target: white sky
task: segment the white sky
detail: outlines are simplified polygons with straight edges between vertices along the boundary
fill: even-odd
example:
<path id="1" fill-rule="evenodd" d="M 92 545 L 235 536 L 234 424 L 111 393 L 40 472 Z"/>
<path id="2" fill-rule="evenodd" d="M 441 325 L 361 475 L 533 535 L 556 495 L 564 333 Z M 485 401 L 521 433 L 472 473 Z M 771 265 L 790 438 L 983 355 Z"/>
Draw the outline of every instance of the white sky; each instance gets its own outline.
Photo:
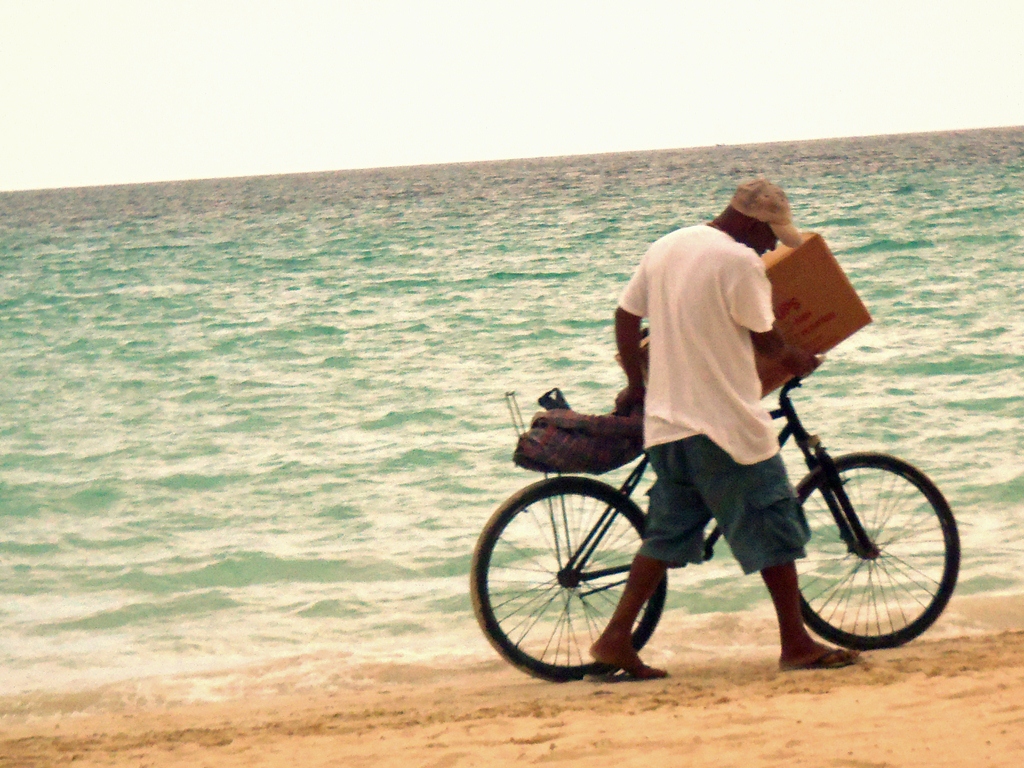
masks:
<path id="1" fill-rule="evenodd" d="M 1024 3 L 1019 0 L 705 0 L 586 2 L 478 0 L 249 0 L 0 0 L 0 190 L 7 190 L 325 170 L 1018 125 L 1024 125 Z"/>

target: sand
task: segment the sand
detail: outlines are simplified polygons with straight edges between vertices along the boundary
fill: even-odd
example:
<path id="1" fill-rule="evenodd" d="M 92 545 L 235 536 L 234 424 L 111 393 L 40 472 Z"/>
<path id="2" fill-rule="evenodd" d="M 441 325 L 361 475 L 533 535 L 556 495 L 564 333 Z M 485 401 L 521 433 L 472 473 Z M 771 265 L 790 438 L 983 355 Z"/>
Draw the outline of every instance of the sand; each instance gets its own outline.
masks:
<path id="1" fill-rule="evenodd" d="M 333 691 L 284 685 L 211 703 L 120 704 L 97 695 L 8 699 L 0 713 L 0 766 L 231 766 L 456 768 L 531 764 L 601 766 L 798 766 L 858 768 L 889 766 L 1024 766 L 1024 600 L 1018 597 L 955 601 L 937 626 L 922 638 L 902 648 L 868 653 L 857 666 L 840 670 L 780 673 L 773 660 L 771 620 L 763 615 L 710 618 L 707 630 L 695 634 L 692 620 L 660 627 L 646 655 L 669 669 L 671 678 L 650 682 L 584 681 L 558 685 L 534 680 L 496 660 L 446 665 L 366 665 Z"/>

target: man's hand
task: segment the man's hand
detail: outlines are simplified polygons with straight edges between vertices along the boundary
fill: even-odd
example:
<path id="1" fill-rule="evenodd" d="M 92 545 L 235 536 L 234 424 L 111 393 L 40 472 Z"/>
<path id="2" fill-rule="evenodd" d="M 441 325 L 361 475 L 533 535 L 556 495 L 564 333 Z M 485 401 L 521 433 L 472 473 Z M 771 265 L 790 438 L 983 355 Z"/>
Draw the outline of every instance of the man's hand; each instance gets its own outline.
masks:
<path id="1" fill-rule="evenodd" d="M 777 361 L 790 373 L 797 377 L 803 377 L 808 375 L 816 369 L 821 363 L 821 358 L 800 348 L 786 342 L 777 328 L 773 327 L 770 331 L 763 333 L 750 332 L 755 349 L 764 356 Z"/>
<path id="2" fill-rule="evenodd" d="M 821 363 L 821 358 L 798 347 L 787 344 L 780 358 L 780 362 L 790 373 L 799 378 L 805 377 L 814 371 Z"/>
<path id="3" fill-rule="evenodd" d="M 616 403 L 614 414 L 620 416 L 628 416 L 632 414 L 637 406 L 643 406 L 645 395 L 645 389 L 642 385 L 638 387 L 628 386 L 620 392 L 616 398 Z"/>

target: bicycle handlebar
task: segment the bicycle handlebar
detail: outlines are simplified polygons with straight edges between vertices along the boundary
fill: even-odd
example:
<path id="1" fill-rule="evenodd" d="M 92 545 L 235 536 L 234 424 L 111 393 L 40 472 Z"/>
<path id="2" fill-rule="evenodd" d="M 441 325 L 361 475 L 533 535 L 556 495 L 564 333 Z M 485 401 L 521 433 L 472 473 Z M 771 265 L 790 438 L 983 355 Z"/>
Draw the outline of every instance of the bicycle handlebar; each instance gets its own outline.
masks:
<path id="1" fill-rule="evenodd" d="M 802 379 L 799 377 L 793 377 L 784 384 L 780 392 L 780 404 L 783 397 L 788 398 L 789 391 L 802 386 Z"/>
<path id="2" fill-rule="evenodd" d="M 810 436 L 800 421 L 790 397 L 790 392 L 803 385 L 800 377 L 794 377 L 784 384 L 779 394 L 779 407 L 769 413 L 773 419 L 784 418 L 786 423 L 779 435 L 780 447 L 791 436 L 795 438 L 804 450 Z"/>

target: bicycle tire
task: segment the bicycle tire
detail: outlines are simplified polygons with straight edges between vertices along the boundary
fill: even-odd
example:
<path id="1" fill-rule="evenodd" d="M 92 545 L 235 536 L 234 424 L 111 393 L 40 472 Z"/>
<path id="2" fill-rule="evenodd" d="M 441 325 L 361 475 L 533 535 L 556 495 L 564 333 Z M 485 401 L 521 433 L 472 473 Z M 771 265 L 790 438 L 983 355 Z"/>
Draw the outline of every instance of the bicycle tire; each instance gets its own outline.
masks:
<path id="1" fill-rule="evenodd" d="M 825 476 L 821 467 L 808 474 L 796 488 L 812 531 L 807 558 L 797 562 L 803 617 L 807 625 L 822 638 L 852 649 L 866 650 L 898 647 L 919 636 L 934 623 L 944 609 L 955 588 L 960 563 L 960 543 L 956 523 L 946 500 L 931 480 L 907 462 L 885 454 L 856 452 L 833 459 L 842 484 L 867 534 L 879 550 L 878 558 L 864 559 L 850 552 L 822 495 Z"/>
<path id="2" fill-rule="evenodd" d="M 613 487 L 587 477 L 558 476 L 536 482 L 516 493 L 498 508 L 484 528 L 475 547 L 471 569 L 471 594 L 476 618 L 489 641 L 502 657 L 525 673 L 557 683 L 609 671 L 606 666 L 589 660 L 589 648 L 604 628 L 622 593 L 630 564 L 641 542 L 644 514 L 632 500 Z M 560 577 L 570 552 L 577 548 L 607 510 L 613 522 L 592 555 L 583 580 L 575 585 Z M 665 578 L 642 610 L 632 635 L 633 645 L 639 651 L 651 636 L 664 608 L 667 582 Z M 626 569 L 589 580 L 586 575 L 614 569 Z"/>

